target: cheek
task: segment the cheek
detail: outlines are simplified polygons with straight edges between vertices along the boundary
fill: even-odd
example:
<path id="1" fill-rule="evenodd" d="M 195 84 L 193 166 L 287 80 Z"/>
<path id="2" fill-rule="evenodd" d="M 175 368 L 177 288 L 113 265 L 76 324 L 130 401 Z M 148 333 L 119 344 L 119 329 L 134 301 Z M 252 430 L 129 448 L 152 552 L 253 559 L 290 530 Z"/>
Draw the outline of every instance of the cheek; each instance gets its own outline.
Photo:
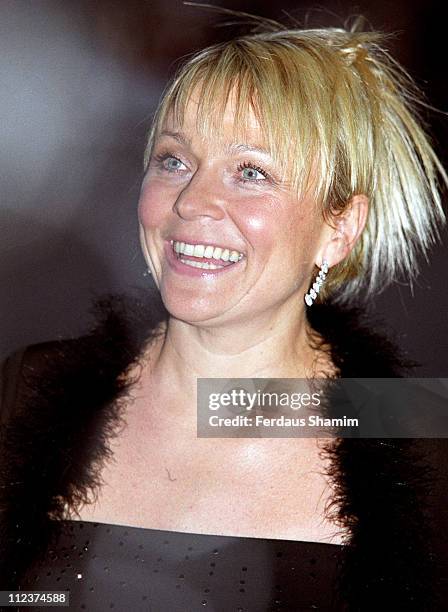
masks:
<path id="1" fill-rule="evenodd" d="M 241 202 L 237 202 L 233 209 L 232 217 L 241 232 L 249 241 L 253 247 L 263 246 L 265 249 L 274 241 L 279 221 L 279 212 L 277 204 L 271 200 L 261 198 L 253 202 L 246 200 Z"/>
<path id="2" fill-rule="evenodd" d="M 140 222 L 145 229 L 150 229 L 160 227 L 160 223 L 167 213 L 167 201 L 166 192 L 154 182 L 143 182 L 138 204 L 138 217 Z"/>
<path id="3" fill-rule="evenodd" d="M 237 207 L 238 214 L 236 222 L 240 229 L 249 239 L 253 247 L 263 247 L 264 252 L 272 254 L 273 249 L 291 252 L 301 252 L 303 245 L 309 242 L 313 233 L 312 225 L 305 212 L 300 210 L 300 204 L 296 202 L 287 203 L 273 199 L 268 199 L 264 201 L 258 201 L 256 205 L 244 203 Z"/>

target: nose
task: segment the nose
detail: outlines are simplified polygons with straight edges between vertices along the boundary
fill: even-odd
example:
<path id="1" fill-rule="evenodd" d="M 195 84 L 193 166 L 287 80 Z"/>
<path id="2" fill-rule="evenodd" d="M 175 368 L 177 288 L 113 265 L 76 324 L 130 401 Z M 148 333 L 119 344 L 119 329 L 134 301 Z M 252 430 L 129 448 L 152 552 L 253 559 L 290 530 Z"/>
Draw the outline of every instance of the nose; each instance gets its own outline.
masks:
<path id="1" fill-rule="evenodd" d="M 198 170 L 178 196 L 172 209 L 184 220 L 192 220 L 200 217 L 209 218 L 216 220 L 222 220 L 225 216 L 225 199 L 220 191 L 217 177 L 211 178 L 212 171 L 210 169 Z"/>

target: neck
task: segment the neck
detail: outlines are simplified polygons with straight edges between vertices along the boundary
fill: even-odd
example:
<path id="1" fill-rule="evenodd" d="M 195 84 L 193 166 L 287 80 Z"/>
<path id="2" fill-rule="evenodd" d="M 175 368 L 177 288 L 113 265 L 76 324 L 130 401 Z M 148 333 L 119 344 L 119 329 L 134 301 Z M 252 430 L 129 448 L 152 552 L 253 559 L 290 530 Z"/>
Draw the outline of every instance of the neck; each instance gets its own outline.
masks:
<path id="1" fill-rule="evenodd" d="M 279 378 L 303 378 L 312 376 L 315 364 L 317 351 L 310 346 L 310 329 L 306 319 L 304 308 L 298 308 L 295 300 L 293 304 L 284 304 L 280 312 L 277 308 L 276 313 L 265 313 L 242 324 L 226 325 L 222 327 L 212 327 L 193 325 L 170 317 L 163 342 L 151 372 L 166 384 L 168 372 L 171 393 L 176 389 L 184 394 L 188 391 L 194 392 L 197 378 L 250 378 L 254 377 Z"/>

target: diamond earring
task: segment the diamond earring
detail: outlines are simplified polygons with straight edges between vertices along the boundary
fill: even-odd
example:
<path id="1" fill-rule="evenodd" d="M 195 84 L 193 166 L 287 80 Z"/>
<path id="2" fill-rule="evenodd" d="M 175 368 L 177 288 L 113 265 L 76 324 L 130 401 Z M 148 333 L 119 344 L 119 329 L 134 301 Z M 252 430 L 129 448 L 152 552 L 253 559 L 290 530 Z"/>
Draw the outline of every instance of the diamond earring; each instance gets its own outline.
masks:
<path id="1" fill-rule="evenodd" d="M 328 271 L 328 262 L 325 260 L 323 260 L 322 264 L 313 284 L 308 293 L 304 295 L 305 302 L 308 306 L 312 306 L 312 305 L 318 294 L 322 285 L 326 279 L 326 275 Z"/>
<path id="2" fill-rule="evenodd" d="M 151 276 L 151 272 L 148 268 L 143 274 L 143 276 Z"/>

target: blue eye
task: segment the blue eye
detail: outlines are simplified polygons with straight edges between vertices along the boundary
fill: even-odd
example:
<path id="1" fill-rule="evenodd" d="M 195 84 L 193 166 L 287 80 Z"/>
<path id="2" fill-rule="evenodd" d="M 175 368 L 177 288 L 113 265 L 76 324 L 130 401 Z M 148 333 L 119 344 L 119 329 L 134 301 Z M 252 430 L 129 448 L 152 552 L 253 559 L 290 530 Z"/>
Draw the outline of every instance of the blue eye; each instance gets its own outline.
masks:
<path id="1" fill-rule="evenodd" d="M 178 158 L 171 156 L 167 157 L 166 157 L 163 163 L 164 167 L 169 171 L 174 172 L 181 170 L 184 165 Z"/>
<path id="2" fill-rule="evenodd" d="M 248 162 L 245 162 L 238 167 L 238 169 L 242 174 L 242 178 L 243 182 L 258 182 L 265 181 L 268 176 L 266 172 L 263 169 Z"/>
<path id="3" fill-rule="evenodd" d="M 162 153 L 155 156 L 154 159 L 158 166 L 161 170 L 166 171 L 170 173 L 177 173 L 182 172 L 187 169 L 186 165 L 179 158 L 174 155 L 170 153 Z"/>
<path id="4" fill-rule="evenodd" d="M 248 180 L 259 180 L 263 175 L 257 170 L 253 168 L 244 168 L 243 171 L 243 177 Z"/>

